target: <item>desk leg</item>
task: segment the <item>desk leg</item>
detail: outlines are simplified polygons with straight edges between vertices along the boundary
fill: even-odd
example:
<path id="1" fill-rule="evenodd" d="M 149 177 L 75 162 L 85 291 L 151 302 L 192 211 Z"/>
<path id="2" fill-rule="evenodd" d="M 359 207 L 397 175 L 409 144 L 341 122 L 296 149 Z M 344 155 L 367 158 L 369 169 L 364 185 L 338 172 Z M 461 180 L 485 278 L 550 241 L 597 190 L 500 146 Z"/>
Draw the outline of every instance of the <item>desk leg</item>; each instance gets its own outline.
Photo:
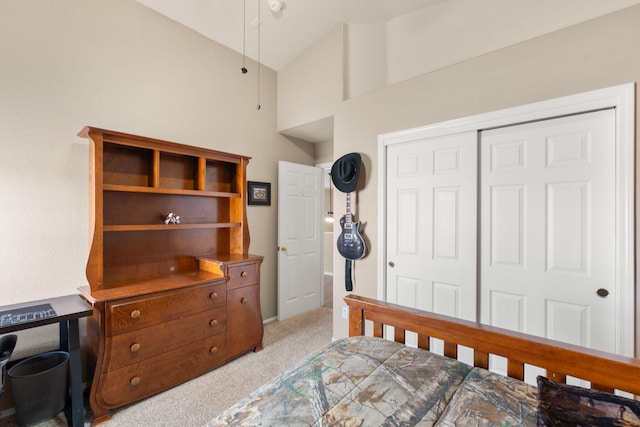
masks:
<path id="1" fill-rule="evenodd" d="M 71 409 L 67 416 L 69 424 L 74 427 L 80 427 L 84 425 L 84 412 L 82 386 L 82 373 L 80 353 L 79 323 L 78 319 L 72 319 L 60 323 L 60 344 L 62 348 L 66 348 L 70 356 L 69 363 L 71 398 Z"/>

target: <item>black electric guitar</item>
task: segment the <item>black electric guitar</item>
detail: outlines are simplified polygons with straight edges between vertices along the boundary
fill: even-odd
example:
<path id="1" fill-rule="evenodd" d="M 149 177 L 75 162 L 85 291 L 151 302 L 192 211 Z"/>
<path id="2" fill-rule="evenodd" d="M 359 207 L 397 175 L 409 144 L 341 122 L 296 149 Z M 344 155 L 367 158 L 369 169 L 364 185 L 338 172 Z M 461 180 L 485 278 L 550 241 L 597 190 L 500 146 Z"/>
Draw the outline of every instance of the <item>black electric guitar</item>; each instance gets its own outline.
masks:
<path id="1" fill-rule="evenodd" d="M 365 242 L 359 231 L 360 222 L 353 222 L 350 205 L 351 199 L 350 200 L 351 193 L 347 193 L 346 198 L 346 214 L 340 219 L 340 225 L 342 230 L 337 241 L 337 248 L 340 254 L 346 259 L 345 278 L 346 291 L 352 291 L 352 267 L 353 261 L 364 257 L 366 253 L 366 247 Z"/>
<path id="2" fill-rule="evenodd" d="M 344 258 L 352 260 L 361 259 L 366 254 L 366 248 L 364 240 L 359 231 L 360 222 L 353 222 L 350 205 L 350 199 L 351 193 L 347 193 L 346 198 L 346 213 L 340 220 L 340 225 L 342 229 L 341 233 L 337 241 L 337 248 L 339 252 Z"/>

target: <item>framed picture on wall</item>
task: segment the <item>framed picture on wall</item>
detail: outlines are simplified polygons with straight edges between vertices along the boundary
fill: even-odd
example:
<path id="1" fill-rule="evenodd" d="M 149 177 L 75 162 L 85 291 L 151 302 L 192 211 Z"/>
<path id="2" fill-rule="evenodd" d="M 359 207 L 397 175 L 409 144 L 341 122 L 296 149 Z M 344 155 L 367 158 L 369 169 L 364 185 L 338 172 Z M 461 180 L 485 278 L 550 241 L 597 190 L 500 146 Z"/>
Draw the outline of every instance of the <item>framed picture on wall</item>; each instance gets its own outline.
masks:
<path id="1" fill-rule="evenodd" d="M 248 205 L 258 205 L 271 206 L 271 184 L 263 182 L 248 181 Z"/>

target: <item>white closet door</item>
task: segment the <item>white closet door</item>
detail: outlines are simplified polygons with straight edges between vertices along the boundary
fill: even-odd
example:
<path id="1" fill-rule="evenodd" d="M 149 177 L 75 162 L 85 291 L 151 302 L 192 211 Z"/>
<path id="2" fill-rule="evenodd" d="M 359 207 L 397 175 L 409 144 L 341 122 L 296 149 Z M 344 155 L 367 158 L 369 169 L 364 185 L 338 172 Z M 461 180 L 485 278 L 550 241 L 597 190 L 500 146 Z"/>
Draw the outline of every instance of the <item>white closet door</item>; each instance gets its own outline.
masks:
<path id="1" fill-rule="evenodd" d="M 461 134 L 422 140 L 389 146 L 387 153 L 387 234 L 386 301 L 472 320 L 476 320 L 476 273 L 477 255 L 476 251 L 477 211 L 477 132 L 469 132 Z"/>
<path id="2" fill-rule="evenodd" d="M 615 110 L 605 110 L 481 132 L 480 188 L 481 208 L 480 244 L 481 322 L 589 347 L 611 351 L 615 348 L 616 326 L 615 242 Z"/>

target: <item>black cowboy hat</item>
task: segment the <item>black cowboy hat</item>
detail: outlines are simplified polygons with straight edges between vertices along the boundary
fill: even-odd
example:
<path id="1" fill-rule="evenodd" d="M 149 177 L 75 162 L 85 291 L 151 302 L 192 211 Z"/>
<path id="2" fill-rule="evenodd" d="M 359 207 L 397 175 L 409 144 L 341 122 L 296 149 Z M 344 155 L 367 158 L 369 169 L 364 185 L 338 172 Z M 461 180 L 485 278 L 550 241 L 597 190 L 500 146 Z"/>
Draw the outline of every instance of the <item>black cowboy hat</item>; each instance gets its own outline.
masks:
<path id="1" fill-rule="evenodd" d="M 350 153 L 343 156 L 334 162 L 331 171 L 331 178 L 336 188 L 341 192 L 348 193 L 355 191 L 356 189 L 361 162 L 361 157 L 359 153 Z"/>

